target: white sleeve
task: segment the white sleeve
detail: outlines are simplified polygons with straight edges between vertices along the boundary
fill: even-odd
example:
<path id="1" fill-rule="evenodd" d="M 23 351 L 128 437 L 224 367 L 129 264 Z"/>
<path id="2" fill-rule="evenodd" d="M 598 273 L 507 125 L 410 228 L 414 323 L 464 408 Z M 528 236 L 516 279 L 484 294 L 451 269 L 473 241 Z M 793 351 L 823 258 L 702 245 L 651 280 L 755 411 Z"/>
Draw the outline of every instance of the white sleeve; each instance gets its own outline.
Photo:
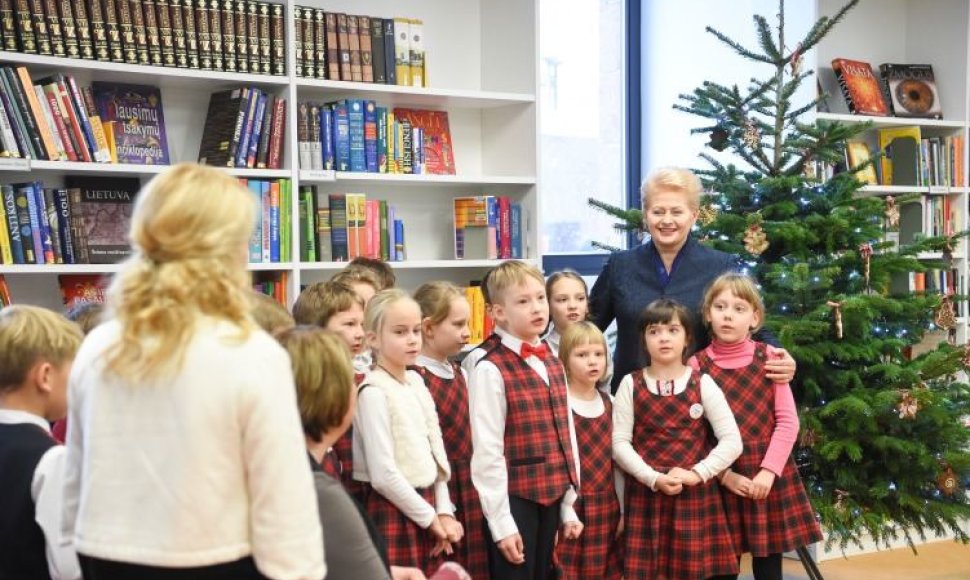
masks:
<path id="1" fill-rule="evenodd" d="M 507 411 L 503 380 L 500 371 L 491 362 L 485 361 L 474 366 L 469 379 L 469 401 L 473 446 L 471 469 L 472 480 L 480 498 L 493 540 L 497 542 L 519 532 L 512 516 L 508 493 L 508 475 L 504 452 L 504 436 Z"/>
<path id="2" fill-rule="evenodd" d="M 656 479 L 660 474 L 644 461 L 632 445 L 632 436 L 635 419 L 634 415 L 633 394 L 633 377 L 629 375 L 622 379 L 615 397 L 613 412 L 613 433 L 612 438 L 614 458 L 619 466 L 627 473 L 651 489 L 655 489 Z"/>
<path id="3" fill-rule="evenodd" d="M 479 347 L 476 347 L 463 358 L 461 362 L 461 368 L 466 374 L 466 379 L 471 376 L 478 362 L 483 358 L 486 353 L 484 349 Z"/>
<path id="4" fill-rule="evenodd" d="M 450 498 L 450 493 L 447 485 L 447 481 L 439 481 L 434 484 L 435 505 L 437 514 L 454 515 L 455 511 L 455 507 Z"/>
<path id="5" fill-rule="evenodd" d="M 413 488 L 399 471 L 394 458 L 394 444 L 390 429 L 390 418 L 385 394 L 377 387 L 370 387 L 359 390 L 357 411 L 354 420 L 355 435 L 359 434 L 365 450 L 366 467 L 372 487 L 394 505 L 406 516 L 422 528 L 430 526 L 436 514 L 436 510 Z"/>
<path id="6" fill-rule="evenodd" d="M 260 572 L 269 577 L 302 579 L 323 578 L 326 574 L 323 550 L 323 538 L 318 514 L 316 492 L 308 462 L 290 363 L 284 350 L 271 351 L 251 362 L 247 382 L 240 391 L 238 414 L 241 431 L 243 458 L 249 497 L 252 554 Z"/>
<path id="7" fill-rule="evenodd" d="M 574 486 L 570 485 L 562 499 L 560 513 L 561 520 L 563 523 L 580 521 L 577 513 L 574 508 L 575 503 L 579 497 Z M 567 402 L 568 422 L 567 420 L 574 464 L 576 471 L 576 480 L 581 486 L 580 475 L 581 471 L 579 450 L 575 427 L 575 423 L 572 411 Z"/>
<path id="8" fill-rule="evenodd" d="M 43 532 L 45 540 L 45 549 L 50 575 L 55 580 L 73 580 L 82 578 L 77 557 L 73 544 L 69 539 L 65 539 L 62 524 L 64 495 L 63 490 L 65 470 L 66 449 L 61 446 L 56 446 L 47 451 L 40 460 L 35 469 L 31 489 L 32 498 L 35 505 L 35 520 Z"/>
<path id="9" fill-rule="evenodd" d="M 716 476 L 731 465 L 742 452 L 742 440 L 735 419 L 722 391 L 709 375 L 704 374 L 701 379 L 701 398 L 704 409 L 704 415 L 713 428 L 714 434 L 718 442 L 705 459 L 693 466 L 693 470 L 698 473 L 705 482 Z"/>
<path id="10" fill-rule="evenodd" d="M 67 428 L 65 438 L 65 451 L 63 481 L 62 516 L 60 520 L 61 530 L 60 535 L 61 541 L 68 545 L 74 545 L 75 527 L 79 509 L 83 451 L 82 446 L 82 408 L 81 391 L 78 385 L 84 363 L 73 365 L 69 381 L 69 398 Z"/>

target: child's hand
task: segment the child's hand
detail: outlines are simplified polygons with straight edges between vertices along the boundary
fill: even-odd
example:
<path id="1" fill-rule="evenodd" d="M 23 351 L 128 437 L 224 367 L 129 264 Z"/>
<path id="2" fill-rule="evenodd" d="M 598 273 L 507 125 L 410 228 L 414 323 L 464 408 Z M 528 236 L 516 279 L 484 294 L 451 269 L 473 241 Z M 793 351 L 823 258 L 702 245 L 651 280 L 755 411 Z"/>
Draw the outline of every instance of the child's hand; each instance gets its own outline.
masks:
<path id="1" fill-rule="evenodd" d="M 684 486 L 691 487 L 703 483 L 702 479 L 696 472 L 678 467 L 673 467 L 668 473 L 668 475 L 679 479 Z"/>
<path id="2" fill-rule="evenodd" d="M 427 580 L 426 577 L 420 569 L 395 566 L 391 566 L 390 568 L 392 580 Z"/>
<path id="3" fill-rule="evenodd" d="M 431 551 L 430 556 L 434 558 L 442 554 L 449 555 L 454 555 L 454 550 L 451 543 L 447 540 L 440 540 L 436 540 L 435 544 Z"/>
<path id="4" fill-rule="evenodd" d="M 523 564 L 525 561 L 523 541 L 521 535 L 516 533 L 497 542 L 498 549 L 505 559 L 509 562 L 516 565 Z"/>
<path id="5" fill-rule="evenodd" d="M 766 498 L 771 490 L 776 475 L 767 469 L 761 469 L 757 475 L 751 481 L 751 486 L 749 496 L 753 499 L 758 500 L 762 500 Z"/>
<path id="6" fill-rule="evenodd" d="M 721 478 L 721 485 L 736 495 L 743 497 L 750 497 L 751 480 L 733 471 L 730 471 Z"/>
<path id="7" fill-rule="evenodd" d="M 439 516 L 436 515 L 429 526 L 428 530 L 436 540 L 447 540 L 448 536 L 447 532 Z"/>
<path id="8" fill-rule="evenodd" d="M 657 490 L 667 495 L 676 495 L 682 492 L 683 487 L 680 479 L 666 474 L 659 474 L 656 481 L 655 486 Z"/>
<path id="9" fill-rule="evenodd" d="M 563 538 L 567 540 L 574 540 L 579 538 L 585 526 L 580 521 L 571 521 L 563 524 L 562 531 Z"/>
<path id="10" fill-rule="evenodd" d="M 462 525 L 452 516 L 448 514 L 440 514 L 438 517 L 447 535 L 447 540 L 452 543 L 459 543 L 463 537 L 464 533 Z"/>
<path id="11" fill-rule="evenodd" d="M 772 381 L 778 383 L 789 383 L 793 380 L 796 370 L 796 362 L 785 349 L 776 348 L 769 359 L 765 361 L 765 376 Z"/>

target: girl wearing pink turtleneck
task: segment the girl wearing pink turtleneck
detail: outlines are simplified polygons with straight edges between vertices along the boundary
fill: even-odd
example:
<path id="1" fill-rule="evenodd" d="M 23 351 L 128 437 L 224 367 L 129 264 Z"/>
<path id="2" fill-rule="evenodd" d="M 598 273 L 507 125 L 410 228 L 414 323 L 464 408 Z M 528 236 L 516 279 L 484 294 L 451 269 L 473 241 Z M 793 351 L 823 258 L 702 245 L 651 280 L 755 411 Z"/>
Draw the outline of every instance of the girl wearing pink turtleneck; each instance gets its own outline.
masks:
<path id="1" fill-rule="evenodd" d="M 764 362 L 776 356 L 774 347 L 751 340 L 751 334 L 759 328 L 764 316 L 764 308 L 755 283 L 745 275 L 723 274 L 713 282 L 706 292 L 702 310 L 705 321 L 710 325 L 713 338 L 711 345 L 691 358 L 691 366 L 711 376 L 721 388 L 738 424 L 744 447 L 742 454 L 721 476 L 722 499 L 738 556 L 749 551 L 753 557 L 753 570 L 756 580 L 782 579 L 781 553 L 821 540 L 821 532 L 791 456 L 799 426 L 793 395 L 788 383 L 774 383 L 766 377 Z"/>

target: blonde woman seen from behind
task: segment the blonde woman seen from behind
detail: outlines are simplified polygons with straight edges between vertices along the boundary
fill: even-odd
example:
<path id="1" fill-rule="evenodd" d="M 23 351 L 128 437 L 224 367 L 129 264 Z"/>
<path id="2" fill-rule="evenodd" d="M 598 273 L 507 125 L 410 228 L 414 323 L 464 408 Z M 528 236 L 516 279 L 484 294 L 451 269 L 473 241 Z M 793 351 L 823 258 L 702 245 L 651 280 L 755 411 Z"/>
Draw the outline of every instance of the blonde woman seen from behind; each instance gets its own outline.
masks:
<path id="1" fill-rule="evenodd" d="M 319 579 L 326 575 L 315 493 L 306 457 L 289 360 L 283 348 L 251 322 L 246 251 L 256 212 L 251 197 L 234 178 L 216 169 L 181 163 L 155 178 L 142 190 L 135 205 L 130 234 L 134 252 L 109 286 L 107 321 L 85 338 L 71 374 L 64 528 L 77 547 L 85 577 L 104 579 L 230 578 Z"/>

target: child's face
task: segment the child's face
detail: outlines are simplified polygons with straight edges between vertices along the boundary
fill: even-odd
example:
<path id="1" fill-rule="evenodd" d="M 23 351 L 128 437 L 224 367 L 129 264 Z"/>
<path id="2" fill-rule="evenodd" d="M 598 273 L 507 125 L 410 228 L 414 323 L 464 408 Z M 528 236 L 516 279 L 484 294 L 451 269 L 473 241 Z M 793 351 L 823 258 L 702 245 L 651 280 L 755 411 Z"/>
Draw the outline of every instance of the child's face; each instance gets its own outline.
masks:
<path id="1" fill-rule="evenodd" d="M 451 356 L 458 354 L 467 343 L 470 337 L 470 331 L 468 325 L 470 313 L 470 308 L 467 300 L 462 297 L 453 299 L 448 315 L 442 322 L 436 325 L 426 325 L 425 340 L 427 346 L 440 354 Z"/>
<path id="2" fill-rule="evenodd" d="M 644 330 L 644 340 L 652 365 L 668 365 L 676 363 L 682 363 L 686 347 L 686 330 L 676 316 L 670 322 L 650 325 Z"/>
<path id="3" fill-rule="evenodd" d="M 719 341 L 727 343 L 737 343 L 747 339 L 753 328 L 757 327 L 760 322 L 760 313 L 747 301 L 738 297 L 730 289 L 725 289 L 715 296 L 711 303 L 710 309 L 706 314 L 714 335 Z"/>
<path id="4" fill-rule="evenodd" d="M 551 317 L 556 329 L 561 333 L 572 324 L 585 319 L 588 310 L 586 289 L 583 284 L 573 278 L 562 278 L 554 284 L 549 300 Z"/>
<path id="5" fill-rule="evenodd" d="M 358 303 L 354 303 L 349 309 L 334 314 L 328 321 L 324 328 L 338 334 L 345 342 L 353 355 L 360 354 L 364 346 L 365 333 L 363 327 L 364 312 L 362 308 Z"/>
<path id="6" fill-rule="evenodd" d="M 568 367 L 570 380 L 586 384 L 594 384 L 603 377 L 606 367 L 606 351 L 603 344 L 596 342 L 592 342 L 575 348 L 569 354 Z"/>
<path id="7" fill-rule="evenodd" d="M 420 352 L 422 341 L 421 313 L 418 305 L 410 301 L 400 300 L 388 306 L 385 312 L 381 328 L 378 333 L 368 332 L 368 337 L 370 344 L 377 352 L 378 364 L 402 368 L 415 363 L 417 357 Z"/>
<path id="8" fill-rule="evenodd" d="M 497 324 L 517 338 L 525 341 L 532 342 L 543 333 L 548 324 L 549 308 L 545 293 L 544 284 L 530 277 L 522 283 L 510 287 L 501 293 L 501 299 L 494 304 L 492 310 L 493 316 Z"/>
<path id="9" fill-rule="evenodd" d="M 365 282 L 354 282 L 350 284 L 354 292 L 361 298 L 366 308 L 366 306 L 376 293 L 376 289 L 372 285 Z"/>

